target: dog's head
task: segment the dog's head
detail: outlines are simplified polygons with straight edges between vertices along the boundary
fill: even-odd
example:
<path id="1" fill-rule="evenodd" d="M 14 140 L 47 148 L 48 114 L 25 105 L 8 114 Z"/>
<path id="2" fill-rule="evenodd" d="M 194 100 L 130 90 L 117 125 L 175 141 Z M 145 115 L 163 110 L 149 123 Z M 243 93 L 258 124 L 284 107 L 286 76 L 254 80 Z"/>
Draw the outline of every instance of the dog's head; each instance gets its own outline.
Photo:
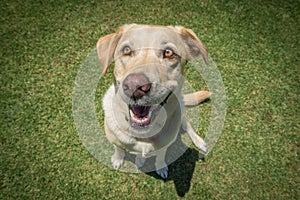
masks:
<path id="1" fill-rule="evenodd" d="M 193 31 L 180 26 L 173 27 L 142 25 L 131 24 L 123 26 L 115 33 L 100 38 L 97 44 L 97 50 L 99 58 L 103 68 L 102 76 L 105 74 L 112 59 L 115 61 L 114 74 L 116 94 L 120 95 L 121 99 L 128 105 L 128 113 L 127 120 L 132 127 L 139 129 L 146 129 L 154 119 L 153 113 L 158 112 L 161 107 L 165 104 L 172 94 L 177 92 L 179 95 L 183 82 L 183 78 L 182 74 L 185 63 L 201 54 L 205 62 L 208 60 L 207 49 L 197 37 Z"/>

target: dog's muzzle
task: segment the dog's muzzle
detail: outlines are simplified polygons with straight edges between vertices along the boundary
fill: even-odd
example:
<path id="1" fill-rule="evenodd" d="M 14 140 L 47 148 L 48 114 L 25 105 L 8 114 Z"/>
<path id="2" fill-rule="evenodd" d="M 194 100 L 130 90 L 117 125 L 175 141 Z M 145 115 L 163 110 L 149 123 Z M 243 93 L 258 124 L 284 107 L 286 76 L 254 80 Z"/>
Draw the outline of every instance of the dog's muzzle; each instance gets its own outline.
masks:
<path id="1" fill-rule="evenodd" d="M 129 105 L 129 113 L 131 126 L 135 128 L 144 128 L 148 127 L 155 114 L 155 112 L 159 111 L 164 105 L 165 104 L 172 93 L 173 92 L 169 92 L 165 98 L 164 97 L 163 101 L 158 104 L 150 105 L 145 105 L 147 106 L 141 105 L 133 105 L 135 104 Z"/>
<path id="2" fill-rule="evenodd" d="M 123 96 L 128 103 L 129 115 L 129 122 L 133 128 L 145 128 L 149 126 L 157 111 L 167 102 L 167 100 L 172 93 L 171 91 L 167 90 L 163 93 L 155 95 L 152 93 L 154 89 L 153 84 L 149 80 L 147 76 L 141 73 L 134 73 L 128 75 L 124 80 L 121 85 Z"/>

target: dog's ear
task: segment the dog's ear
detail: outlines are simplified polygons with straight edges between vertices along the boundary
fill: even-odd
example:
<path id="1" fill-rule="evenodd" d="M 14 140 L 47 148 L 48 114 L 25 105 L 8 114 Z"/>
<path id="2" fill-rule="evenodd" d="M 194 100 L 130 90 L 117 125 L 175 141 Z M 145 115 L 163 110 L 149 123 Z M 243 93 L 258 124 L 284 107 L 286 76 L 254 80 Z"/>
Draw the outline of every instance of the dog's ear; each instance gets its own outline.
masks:
<path id="1" fill-rule="evenodd" d="M 107 70 L 112 59 L 114 55 L 115 50 L 119 40 L 124 32 L 128 30 L 132 27 L 136 25 L 137 24 L 126 24 L 128 25 L 123 25 L 123 26 L 119 28 L 119 30 L 115 33 L 107 35 L 99 39 L 96 46 L 97 50 L 98 57 L 102 66 L 103 67 L 102 76 L 106 74 Z"/>
<path id="2" fill-rule="evenodd" d="M 114 33 L 105 36 L 99 39 L 96 46 L 97 50 L 98 57 L 103 68 L 102 75 L 103 76 L 106 74 L 107 70 L 112 59 L 115 51 L 116 46 L 120 37 L 120 34 L 116 33 Z"/>
<path id="3" fill-rule="evenodd" d="M 200 40 L 192 30 L 190 29 L 185 28 L 181 26 L 175 26 L 174 28 L 179 32 L 186 45 L 187 53 L 186 59 L 189 60 L 196 58 L 200 53 L 203 58 L 206 64 L 208 64 L 208 51 L 206 47 Z"/>

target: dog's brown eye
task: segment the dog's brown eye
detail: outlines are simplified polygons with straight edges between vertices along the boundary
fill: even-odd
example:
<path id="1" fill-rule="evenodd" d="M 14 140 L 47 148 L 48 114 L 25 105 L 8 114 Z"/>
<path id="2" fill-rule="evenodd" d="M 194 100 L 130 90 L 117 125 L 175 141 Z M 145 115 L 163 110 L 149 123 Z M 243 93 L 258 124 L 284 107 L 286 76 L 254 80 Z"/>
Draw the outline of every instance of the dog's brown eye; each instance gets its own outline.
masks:
<path id="1" fill-rule="evenodd" d="M 130 47 L 127 46 L 122 49 L 124 50 L 122 50 L 124 55 L 131 55 L 132 51 Z"/>
<path id="2" fill-rule="evenodd" d="M 174 54 L 174 52 L 170 49 L 168 48 L 164 50 L 164 58 L 171 58 Z"/>

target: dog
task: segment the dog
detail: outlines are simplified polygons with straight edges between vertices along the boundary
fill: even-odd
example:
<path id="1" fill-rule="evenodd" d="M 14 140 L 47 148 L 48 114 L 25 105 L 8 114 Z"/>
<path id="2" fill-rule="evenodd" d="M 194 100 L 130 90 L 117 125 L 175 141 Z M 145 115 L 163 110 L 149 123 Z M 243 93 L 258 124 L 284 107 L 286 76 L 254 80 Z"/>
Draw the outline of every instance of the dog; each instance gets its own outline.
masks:
<path id="1" fill-rule="evenodd" d="M 194 106 L 210 97 L 209 91 L 200 91 L 184 95 L 180 94 L 184 82 L 183 73 L 186 63 L 198 56 L 202 56 L 205 62 L 208 63 L 208 53 L 207 49 L 192 30 L 179 26 L 168 26 L 146 25 L 130 24 L 122 26 L 116 33 L 107 35 L 99 39 L 97 43 L 97 51 L 98 57 L 103 68 L 102 77 L 106 74 L 112 60 L 114 60 L 114 68 L 113 73 L 114 81 L 104 96 L 103 100 L 104 118 L 104 126 L 106 137 L 113 145 L 115 151 L 111 158 L 111 161 L 114 169 L 118 169 L 122 166 L 126 152 L 136 154 L 135 163 L 138 168 L 142 167 L 149 156 L 156 156 L 155 165 L 156 173 L 164 179 L 168 177 L 168 167 L 165 161 L 166 152 L 168 147 L 175 141 L 181 130 L 187 132 L 192 141 L 199 150 L 203 152 L 207 152 L 207 147 L 204 141 L 194 130 L 183 114 L 183 110 L 184 106 Z"/>

